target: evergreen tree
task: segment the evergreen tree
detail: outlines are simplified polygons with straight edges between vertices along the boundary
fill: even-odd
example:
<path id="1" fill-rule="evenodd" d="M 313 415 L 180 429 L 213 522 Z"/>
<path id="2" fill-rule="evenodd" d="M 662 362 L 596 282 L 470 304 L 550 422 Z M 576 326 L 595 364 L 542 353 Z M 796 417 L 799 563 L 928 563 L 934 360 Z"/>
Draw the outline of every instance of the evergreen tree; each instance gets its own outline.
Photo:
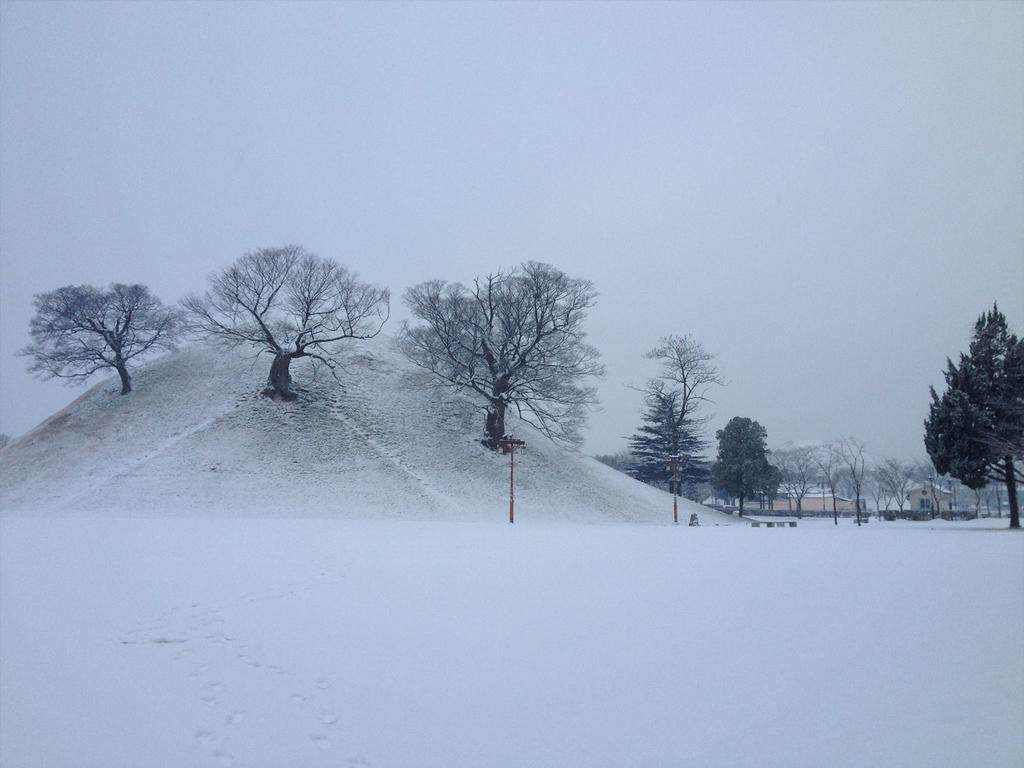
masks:
<path id="1" fill-rule="evenodd" d="M 708 464 L 703 454 L 707 444 L 698 431 L 703 421 L 687 417 L 680 406 L 680 392 L 665 386 L 660 382 L 653 382 L 646 393 L 642 424 L 630 441 L 630 451 L 635 458 L 632 474 L 641 481 L 658 486 L 666 486 L 673 494 L 693 496 L 695 492 L 684 494 L 685 489 L 694 489 L 709 478 Z M 672 471 L 669 464 L 671 456 L 686 456 L 680 472 L 680 488 L 673 487 Z"/>
<path id="2" fill-rule="evenodd" d="M 1020 528 L 1017 482 L 1024 479 L 1020 466 L 1024 459 L 1024 342 L 1009 331 L 1005 316 L 995 306 L 977 320 L 968 353 L 961 353 L 958 366 L 948 359 L 945 373 L 946 391 L 940 396 L 931 387 L 931 404 L 925 426 L 925 447 L 937 471 L 955 477 L 971 489 L 980 489 L 991 479 L 1005 483 L 1010 507 L 1010 528 Z"/>
<path id="3" fill-rule="evenodd" d="M 716 489 L 739 500 L 739 515 L 743 515 L 744 501 L 758 494 L 778 487 L 781 476 L 778 470 L 767 461 L 767 431 L 758 422 L 745 417 L 733 417 L 723 429 L 717 431 L 718 449 L 717 460 L 712 469 L 712 483 Z"/>
<path id="4" fill-rule="evenodd" d="M 778 496 L 779 488 L 782 482 L 782 470 L 768 462 L 766 457 L 766 461 L 758 481 L 756 490 L 761 498 L 761 506 L 770 510 L 774 510 L 774 501 Z"/>
<path id="5" fill-rule="evenodd" d="M 639 479 L 652 485 L 667 486 L 671 492 L 694 498 L 700 495 L 698 487 L 709 480 L 709 465 L 703 453 L 708 446 L 701 431 L 708 418 L 697 415 L 700 405 L 709 402 L 708 391 L 713 386 L 725 384 L 714 363 L 714 356 L 690 336 L 669 335 L 660 339 L 657 345 L 644 356 L 661 364 L 659 375 L 649 381 L 643 390 L 644 398 L 643 423 L 631 439 L 631 452 L 638 458 L 631 472 Z M 679 487 L 674 487 L 670 462 L 672 456 L 683 456 Z"/>

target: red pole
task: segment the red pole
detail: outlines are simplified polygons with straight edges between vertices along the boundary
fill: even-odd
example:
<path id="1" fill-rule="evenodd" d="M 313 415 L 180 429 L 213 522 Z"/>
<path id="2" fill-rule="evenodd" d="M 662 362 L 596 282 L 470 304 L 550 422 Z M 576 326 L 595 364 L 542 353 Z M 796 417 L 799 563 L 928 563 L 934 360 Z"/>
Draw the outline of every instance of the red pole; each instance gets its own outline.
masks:
<path id="1" fill-rule="evenodd" d="M 679 472 L 680 466 L 679 459 L 674 455 L 669 462 L 672 470 L 672 481 L 673 509 L 673 518 L 674 524 L 678 524 L 678 514 L 677 505 L 680 476 Z"/>
<path id="2" fill-rule="evenodd" d="M 513 444 L 510 448 L 510 493 L 509 516 L 510 524 L 514 523 L 514 459 L 515 447 Z"/>

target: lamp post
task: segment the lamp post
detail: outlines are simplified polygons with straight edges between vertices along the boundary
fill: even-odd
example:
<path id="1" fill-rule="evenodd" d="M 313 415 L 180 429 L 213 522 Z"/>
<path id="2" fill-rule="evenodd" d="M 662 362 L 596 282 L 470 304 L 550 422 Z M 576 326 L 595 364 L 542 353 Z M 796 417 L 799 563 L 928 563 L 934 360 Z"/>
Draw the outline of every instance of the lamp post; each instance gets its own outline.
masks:
<path id="1" fill-rule="evenodd" d="M 677 453 L 669 456 L 668 466 L 672 472 L 673 519 L 674 524 L 678 524 L 678 509 L 677 502 L 681 477 L 680 473 L 688 458 L 686 454 Z"/>
<path id="2" fill-rule="evenodd" d="M 524 448 L 526 444 L 523 440 L 514 438 L 512 434 L 507 434 L 498 440 L 498 445 L 504 453 L 510 455 L 510 475 L 509 498 L 509 520 L 510 524 L 514 523 L 514 459 L 516 448 Z"/>

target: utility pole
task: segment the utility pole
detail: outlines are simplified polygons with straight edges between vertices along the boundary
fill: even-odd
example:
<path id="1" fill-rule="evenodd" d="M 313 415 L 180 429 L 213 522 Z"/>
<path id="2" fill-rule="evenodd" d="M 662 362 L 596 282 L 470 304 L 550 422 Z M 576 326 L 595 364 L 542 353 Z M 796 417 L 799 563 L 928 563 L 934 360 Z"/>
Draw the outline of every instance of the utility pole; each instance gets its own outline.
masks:
<path id="1" fill-rule="evenodd" d="M 678 507 L 677 503 L 681 478 L 680 470 L 685 464 L 688 457 L 686 454 L 675 453 L 669 457 L 668 466 L 672 472 L 673 519 L 674 524 L 678 524 Z"/>
<path id="2" fill-rule="evenodd" d="M 514 523 L 514 459 L 516 448 L 525 448 L 526 443 L 523 440 L 514 438 L 512 434 L 507 434 L 498 440 L 498 445 L 504 453 L 510 455 L 510 475 L 509 498 L 509 520 L 510 524 Z"/>

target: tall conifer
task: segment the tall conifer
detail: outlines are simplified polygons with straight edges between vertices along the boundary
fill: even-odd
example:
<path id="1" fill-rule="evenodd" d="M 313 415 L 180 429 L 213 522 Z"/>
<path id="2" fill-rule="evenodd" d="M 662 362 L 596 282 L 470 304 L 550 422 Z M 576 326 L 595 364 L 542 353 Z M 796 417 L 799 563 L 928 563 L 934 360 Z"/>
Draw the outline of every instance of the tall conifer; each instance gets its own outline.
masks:
<path id="1" fill-rule="evenodd" d="M 977 320 L 968 353 L 961 353 L 958 366 L 948 359 L 944 375 L 947 387 L 941 396 L 932 388 L 929 415 L 925 422 L 925 447 L 937 471 L 954 476 L 970 488 L 977 489 L 994 480 L 1007 485 L 1011 528 L 1020 528 L 1017 483 L 1024 478 L 1021 468 L 1024 457 L 1024 342 L 1009 331 L 1005 316 L 994 306 Z"/>

